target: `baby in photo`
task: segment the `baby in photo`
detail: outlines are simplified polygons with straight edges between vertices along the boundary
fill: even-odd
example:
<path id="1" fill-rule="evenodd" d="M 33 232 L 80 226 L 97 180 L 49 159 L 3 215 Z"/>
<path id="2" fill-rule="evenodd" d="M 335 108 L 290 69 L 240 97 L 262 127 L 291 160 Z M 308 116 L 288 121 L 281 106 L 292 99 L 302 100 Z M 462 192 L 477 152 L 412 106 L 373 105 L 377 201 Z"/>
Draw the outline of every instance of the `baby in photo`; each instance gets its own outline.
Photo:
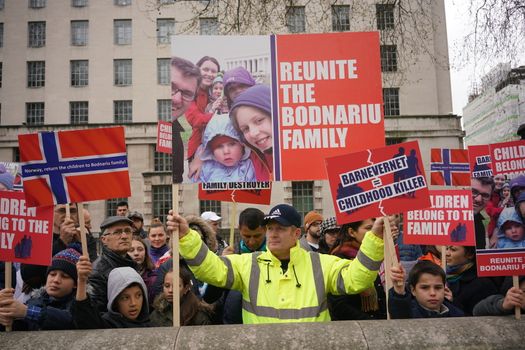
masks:
<path id="1" fill-rule="evenodd" d="M 525 225 L 516 211 L 514 207 L 510 207 L 503 210 L 500 215 L 497 222 L 498 232 L 497 248 L 512 248 L 525 247 Z"/>
<path id="2" fill-rule="evenodd" d="M 233 126 L 227 114 L 221 114 L 213 117 L 208 124 L 203 135 L 203 142 L 202 146 L 204 150 L 201 157 L 203 164 L 199 180 L 201 182 L 247 182 L 256 181 L 255 172 L 253 165 L 250 159 L 250 149 L 242 144 L 240 135 Z"/>

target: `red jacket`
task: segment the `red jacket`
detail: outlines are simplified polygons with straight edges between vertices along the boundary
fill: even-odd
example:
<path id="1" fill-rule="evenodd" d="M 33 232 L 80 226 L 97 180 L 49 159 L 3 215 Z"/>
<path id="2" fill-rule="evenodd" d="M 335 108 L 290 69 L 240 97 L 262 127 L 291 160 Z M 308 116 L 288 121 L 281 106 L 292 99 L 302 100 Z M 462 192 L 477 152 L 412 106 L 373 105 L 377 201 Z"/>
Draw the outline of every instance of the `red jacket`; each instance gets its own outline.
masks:
<path id="1" fill-rule="evenodd" d="M 186 119 L 192 128 L 192 133 L 188 142 L 188 153 L 187 158 L 189 159 L 193 157 L 199 146 L 202 142 L 202 137 L 205 129 L 213 114 L 204 112 L 208 102 L 208 92 L 199 88 L 195 101 L 192 102 L 185 114 Z"/>

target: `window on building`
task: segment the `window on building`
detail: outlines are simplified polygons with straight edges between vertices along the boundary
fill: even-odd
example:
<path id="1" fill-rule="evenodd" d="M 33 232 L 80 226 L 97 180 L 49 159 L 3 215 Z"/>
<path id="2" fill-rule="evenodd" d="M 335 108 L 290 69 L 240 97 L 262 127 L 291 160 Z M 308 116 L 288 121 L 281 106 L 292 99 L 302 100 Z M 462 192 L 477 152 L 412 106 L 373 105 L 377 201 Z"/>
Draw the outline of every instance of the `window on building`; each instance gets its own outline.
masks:
<path id="1" fill-rule="evenodd" d="M 87 86 L 88 84 L 89 71 L 88 64 L 88 60 L 70 60 L 71 76 L 71 86 L 79 87 L 80 86 Z"/>
<path id="2" fill-rule="evenodd" d="M 159 99 L 161 100 L 157 100 L 157 112 L 158 120 L 165 121 L 171 121 L 171 100 L 169 99 Z"/>
<path id="3" fill-rule="evenodd" d="M 127 86 L 132 84 L 132 59 L 114 59 L 114 84 L 118 86 Z"/>
<path id="4" fill-rule="evenodd" d="M 88 122 L 88 101 L 73 101 L 71 102 L 70 103 L 70 123 L 73 124 L 87 124 Z"/>
<path id="5" fill-rule="evenodd" d="M 88 0 L 72 0 L 72 7 L 84 7 L 88 6 Z"/>
<path id="6" fill-rule="evenodd" d="M 71 21 L 71 45 L 76 46 L 86 46 L 88 43 L 88 32 L 89 22 L 86 20 L 80 20 L 78 21 Z"/>
<path id="7" fill-rule="evenodd" d="M 132 42 L 132 19 L 120 19 L 118 20 L 114 20 L 114 45 L 130 45 Z"/>
<path id="8" fill-rule="evenodd" d="M 288 6 L 286 9 L 286 25 L 290 33 L 298 33 L 306 31 L 305 12 L 305 6 Z"/>
<path id="9" fill-rule="evenodd" d="M 390 29 L 394 29 L 394 4 L 376 4 L 376 13 L 377 25 L 377 29 L 382 30 Z"/>
<path id="10" fill-rule="evenodd" d="M 116 216 L 117 204 L 123 201 L 128 202 L 128 198 L 123 197 L 121 198 L 117 198 L 106 200 L 106 217 L 112 216 Z"/>
<path id="11" fill-rule="evenodd" d="M 4 28 L 4 24 L 2 23 L 0 23 L 0 48 L 3 47 L 3 38 Z"/>
<path id="12" fill-rule="evenodd" d="M 163 172 L 171 172 L 172 170 L 172 155 L 167 153 L 157 152 L 153 146 L 154 158 L 154 171 Z"/>
<path id="13" fill-rule="evenodd" d="M 43 125 L 44 123 L 44 103 L 42 102 L 34 102 L 30 103 L 26 103 L 26 121 L 27 125 Z"/>
<path id="14" fill-rule="evenodd" d="M 400 115 L 399 92 L 399 88 L 383 88 L 384 116 L 396 116 Z"/>
<path id="15" fill-rule="evenodd" d="M 170 36 L 174 34 L 175 32 L 175 21 L 172 17 L 168 19 L 157 19 L 157 43 L 160 44 L 170 44 Z"/>
<path id="16" fill-rule="evenodd" d="M 385 142 L 386 146 L 391 145 L 402 143 L 406 141 L 405 138 L 387 137 L 386 136 Z"/>
<path id="17" fill-rule="evenodd" d="M 381 64 L 381 68 L 382 72 L 397 72 L 397 45 L 381 45 L 380 50 Z"/>
<path id="18" fill-rule="evenodd" d="M 152 185 L 152 204 L 153 206 L 152 211 L 153 217 L 158 218 L 164 223 L 169 210 L 172 209 L 172 185 Z"/>
<path id="19" fill-rule="evenodd" d="M 314 208 L 314 204 L 313 191 L 314 185 L 313 181 L 292 181 L 292 206 L 300 213 L 302 217 Z"/>
<path id="20" fill-rule="evenodd" d="M 44 47 L 46 43 L 46 21 L 40 21 L 36 22 L 28 22 L 28 47 L 36 48 L 40 47 Z"/>
<path id="21" fill-rule="evenodd" d="M 20 162 L 20 151 L 18 147 L 14 147 L 13 150 L 13 162 Z"/>
<path id="22" fill-rule="evenodd" d="M 199 19 L 200 31 L 200 35 L 218 35 L 219 33 L 219 26 L 218 19 L 216 18 L 201 18 Z"/>
<path id="23" fill-rule="evenodd" d="M 161 58 L 157 59 L 157 80 L 158 84 L 163 85 L 169 85 L 170 83 L 170 58 Z"/>
<path id="24" fill-rule="evenodd" d="M 46 6 L 46 0 L 29 0 L 29 8 L 37 9 L 38 8 L 45 8 Z"/>
<path id="25" fill-rule="evenodd" d="M 132 121 L 132 101 L 130 100 L 117 100 L 119 101 L 114 101 L 114 123 L 118 124 L 127 123 L 131 123 Z"/>
<path id="26" fill-rule="evenodd" d="M 222 217 L 221 212 L 221 203 L 220 201 L 212 200 L 201 200 L 200 199 L 199 204 L 200 213 L 202 213 L 206 211 L 211 211 L 216 213 L 217 215 Z"/>
<path id="27" fill-rule="evenodd" d="M 5 6 L 5 0 L 0 0 L 0 10 L 3 10 Z"/>
<path id="28" fill-rule="evenodd" d="M 27 87 L 45 87 L 45 61 L 28 61 L 27 64 Z"/>
<path id="29" fill-rule="evenodd" d="M 3 67 L 3 62 L 0 62 L 0 88 L 2 87 L 2 83 Z"/>
<path id="30" fill-rule="evenodd" d="M 332 5 L 332 31 L 350 31 L 350 5 Z"/>
<path id="31" fill-rule="evenodd" d="M 132 1 L 133 0 L 114 0 L 114 5 L 121 6 L 127 6 L 131 5 Z"/>

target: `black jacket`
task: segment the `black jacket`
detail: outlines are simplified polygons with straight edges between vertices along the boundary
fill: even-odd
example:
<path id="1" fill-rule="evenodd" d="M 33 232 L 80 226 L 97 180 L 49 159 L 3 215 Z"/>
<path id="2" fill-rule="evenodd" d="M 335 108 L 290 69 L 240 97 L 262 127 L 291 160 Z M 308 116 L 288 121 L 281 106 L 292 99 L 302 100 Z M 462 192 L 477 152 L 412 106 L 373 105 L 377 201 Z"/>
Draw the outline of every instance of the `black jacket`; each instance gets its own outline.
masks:
<path id="1" fill-rule="evenodd" d="M 453 317 L 462 317 L 466 315 L 461 310 L 445 299 L 443 304 L 448 310 L 448 311 L 441 313 L 423 308 L 407 290 L 404 295 L 397 294 L 391 287 L 389 294 L 388 308 L 392 319 L 403 319 L 426 318 Z"/>
<path id="2" fill-rule="evenodd" d="M 454 282 L 446 281 L 453 295 L 453 304 L 465 312 L 466 315 L 472 315 L 473 309 L 476 304 L 490 295 L 497 294 L 498 290 L 490 278 L 481 278 L 477 277 L 477 270 L 475 265 L 463 273 L 459 280 Z"/>
<path id="3" fill-rule="evenodd" d="M 89 284 L 88 291 L 93 304 L 99 312 L 103 312 L 107 311 L 107 282 L 109 274 L 114 268 L 129 266 L 137 270 L 137 265 L 127 254 L 123 257 L 103 246 L 101 255 L 93 264 L 93 271 L 88 281 Z"/>

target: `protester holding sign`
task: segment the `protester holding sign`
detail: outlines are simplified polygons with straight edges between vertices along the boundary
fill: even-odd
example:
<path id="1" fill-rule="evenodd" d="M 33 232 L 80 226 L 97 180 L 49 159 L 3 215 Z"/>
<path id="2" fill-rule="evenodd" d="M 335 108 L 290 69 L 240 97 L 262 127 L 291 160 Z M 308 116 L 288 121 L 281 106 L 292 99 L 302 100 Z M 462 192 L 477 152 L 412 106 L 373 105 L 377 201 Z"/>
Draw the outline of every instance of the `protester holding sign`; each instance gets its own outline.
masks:
<path id="1" fill-rule="evenodd" d="M 437 265 L 429 261 L 419 261 L 411 270 L 408 279 L 410 293 L 407 292 L 404 282 L 405 278 L 405 272 L 402 266 L 391 268 L 393 287 L 389 291 L 388 308 L 392 319 L 417 318 L 450 317 L 460 317 L 465 316 L 464 312 L 446 299 L 446 279 L 444 271 Z"/>
<path id="2" fill-rule="evenodd" d="M 447 284 L 452 292 L 452 300 L 453 304 L 463 310 L 466 315 L 472 315 L 472 311 L 474 307 L 478 302 L 491 295 L 497 293 L 497 288 L 490 278 L 481 278 L 477 277 L 475 257 L 475 247 L 467 246 L 447 246 L 446 255 L 447 268 L 446 272 Z"/>
<path id="3" fill-rule="evenodd" d="M 292 206 L 281 204 L 274 207 L 262 222 L 266 225 L 267 245 L 268 252 L 226 256 L 221 259 L 207 249 L 197 232 L 189 229 L 188 224 L 184 218 L 170 211 L 167 224 L 169 230 L 177 230 L 179 234 L 181 254 L 197 277 L 201 280 L 221 287 L 238 290 L 243 293 L 243 320 L 244 324 L 257 323 L 329 321 L 330 316 L 326 306 L 327 293 L 336 294 L 358 293 L 370 287 L 375 279 L 383 257 L 383 218 L 376 220 L 370 232 L 366 234 L 360 251 L 355 260 L 351 261 L 328 255 L 307 252 L 300 248 L 298 241 L 301 231 L 301 216 Z"/>
<path id="4" fill-rule="evenodd" d="M 251 156 L 257 181 L 268 181 L 272 179 L 273 165 L 273 131 L 271 105 L 271 92 L 269 87 L 265 85 L 255 85 L 242 92 L 235 100 L 231 108 L 230 116 L 232 120 L 233 125 L 242 136 L 244 142 L 252 149 Z"/>
<path id="5" fill-rule="evenodd" d="M 330 314 L 333 320 L 373 319 L 386 319 L 386 298 L 384 288 L 378 275 L 374 283 L 374 286 L 356 295 L 328 296 Z M 358 253 L 366 233 L 372 229 L 375 219 L 369 219 L 345 224 L 340 229 L 340 237 L 331 251 L 331 254 L 344 259 L 355 259 Z"/>
<path id="6" fill-rule="evenodd" d="M 80 245 L 78 244 L 73 248 L 69 248 L 58 253 L 53 257 L 51 266 L 47 267 L 47 275 L 45 287 L 39 290 L 24 304 L 14 299 L 14 289 L 6 289 L 0 290 L 0 324 L 6 326 L 13 323 L 13 330 L 65 330 L 73 328 L 72 321 L 72 317 L 70 309 L 74 296 L 77 280 L 76 264 L 80 256 Z"/>
<path id="7" fill-rule="evenodd" d="M 473 308 L 473 316 L 500 316 L 513 314 L 516 307 L 520 307 L 523 314 L 525 310 L 525 277 L 521 276 L 519 280 L 519 287 L 510 287 L 505 294 L 494 294 L 481 301 Z M 506 284 L 511 284 L 510 277 L 506 277 Z"/>

